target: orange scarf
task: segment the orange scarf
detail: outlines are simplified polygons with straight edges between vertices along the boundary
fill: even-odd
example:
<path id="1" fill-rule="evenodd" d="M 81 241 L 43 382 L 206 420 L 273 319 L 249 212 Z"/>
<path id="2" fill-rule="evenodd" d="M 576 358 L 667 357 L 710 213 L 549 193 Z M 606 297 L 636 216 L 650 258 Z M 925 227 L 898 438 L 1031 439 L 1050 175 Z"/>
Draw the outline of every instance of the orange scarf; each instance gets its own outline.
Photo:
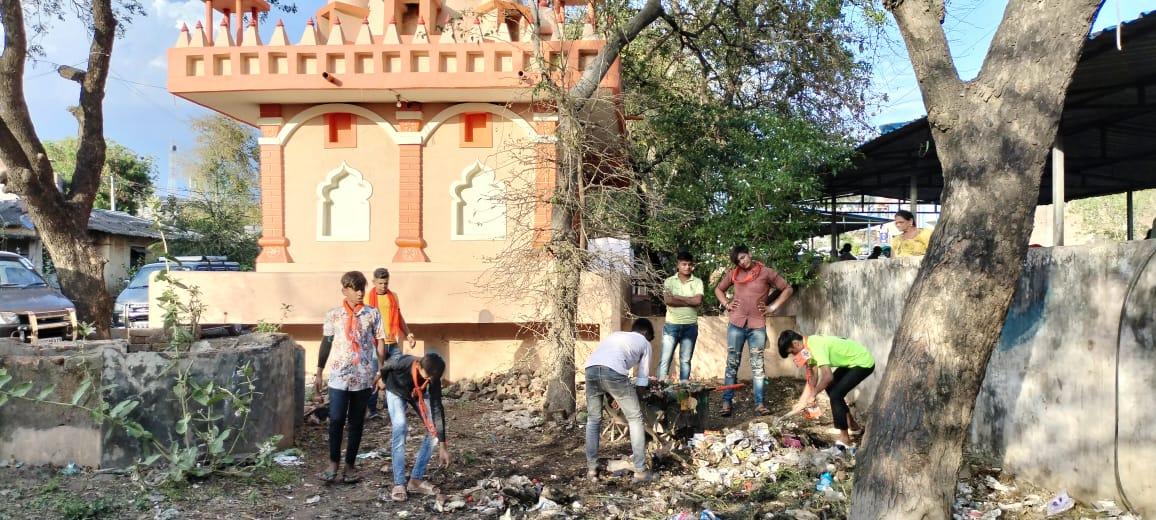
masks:
<path id="1" fill-rule="evenodd" d="M 741 283 L 748 283 L 755 279 L 757 279 L 761 273 L 764 264 L 761 262 L 755 261 L 752 266 L 748 271 L 748 277 L 739 280 L 738 275 L 742 269 L 736 266 L 736 267 L 731 274 L 731 281 L 736 284 Z"/>
<path id="2" fill-rule="evenodd" d="M 343 299 L 343 306 L 348 316 L 345 326 L 345 334 L 350 343 L 353 356 L 354 364 L 360 364 L 360 352 L 361 346 L 358 341 L 357 336 L 357 314 L 365 305 L 360 303 L 356 306 L 351 306 L 348 301 Z"/>
<path id="3" fill-rule="evenodd" d="M 390 308 L 389 325 L 390 330 L 386 333 L 395 340 L 400 340 L 401 326 L 401 316 L 397 296 L 391 291 L 387 290 L 385 295 L 388 299 Z M 379 309 L 378 303 L 378 295 L 375 289 L 369 293 L 367 305 Z"/>
<path id="4" fill-rule="evenodd" d="M 415 360 L 411 366 L 411 375 L 414 385 L 413 396 L 415 397 L 419 414 L 425 427 L 431 436 L 436 438 L 438 435 L 435 425 L 433 423 L 430 411 L 425 405 L 424 392 L 430 382 L 427 378 L 424 383 L 420 384 L 418 382 L 420 378 L 419 362 Z"/>

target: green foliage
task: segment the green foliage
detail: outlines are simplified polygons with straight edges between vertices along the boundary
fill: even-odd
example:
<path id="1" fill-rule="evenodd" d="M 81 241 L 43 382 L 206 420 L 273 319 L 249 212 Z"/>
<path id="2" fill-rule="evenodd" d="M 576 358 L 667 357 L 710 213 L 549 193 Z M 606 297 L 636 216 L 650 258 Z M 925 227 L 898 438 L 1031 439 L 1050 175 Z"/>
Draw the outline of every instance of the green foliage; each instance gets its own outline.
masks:
<path id="1" fill-rule="evenodd" d="M 283 322 L 292 311 L 293 307 L 291 304 L 281 303 L 281 317 L 279 322 L 267 322 L 260 319 L 256 325 L 256 332 L 261 333 L 276 333 L 281 331 Z"/>
<path id="2" fill-rule="evenodd" d="M 775 267 L 790 281 L 797 284 L 807 278 L 810 262 L 796 262 L 797 244 L 818 231 L 818 218 L 801 203 L 821 197 L 820 171 L 847 161 L 850 149 L 846 140 L 826 132 L 800 118 L 779 115 L 767 110 L 744 110 L 683 102 L 657 113 L 639 133 L 638 141 L 646 144 L 635 153 L 662 156 L 645 181 L 660 203 L 650 210 L 645 231 L 651 248 L 668 254 L 684 248 L 699 257 L 699 272 L 705 275 L 729 264 L 729 249 L 737 244 L 747 244 L 753 256 Z M 674 264 L 671 256 L 665 264 Z"/>
<path id="3" fill-rule="evenodd" d="M 646 29 L 622 56 L 626 112 L 642 117 L 629 128 L 631 162 L 647 204 L 630 235 L 658 269 L 671 273 L 676 251 L 686 248 L 700 258 L 697 274 L 706 281 L 720 268 L 729 266 L 729 249 L 740 242 L 750 247 L 754 256 L 779 270 L 794 284 L 806 280 L 812 264 L 810 253 L 800 254 L 799 242 L 819 233 L 817 216 L 808 208 L 823 197 L 819 175 L 845 165 L 866 108 L 867 65 L 855 59 L 856 51 L 866 48 L 881 27 L 870 19 L 878 11 L 870 2 L 827 0 L 778 3 L 755 0 L 693 0 L 669 7 L 672 18 Z M 602 6 L 600 13 L 609 19 L 621 19 L 634 8 L 628 1 Z M 707 290 L 708 307 L 714 300 L 713 291 Z"/>
<path id="4" fill-rule="evenodd" d="M 88 500 L 77 496 L 67 495 L 58 498 L 57 512 L 64 520 L 90 520 L 114 517 L 118 509 L 117 505 L 111 500 L 103 498 L 98 498 L 94 500 Z"/>
<path id="5" fill-rule="evenodd" d="M 159 306 L 163 311 L 163 327 L 169 340 L 170 348 L 177 350 L 187 350 L 193 343 L 199 339 L 200 331 L 199 327 L 200 319 L 207 307 L 200 299 L 201 293 L 199 287 L 186 284 L 172 277 L 170 272 L 166 269 L 158 273 L 156 280 L 165 284 L 165 289 L 157 300 Z"/>
<path id="6" fill-rule="evenodd" d="M 194 119 L 193 126 L 197 133 L 197 146 L 183 170 L 191 186 L 188 198 L 169 197 L 159 202 L 157 212 L 161 225 L 186 232 L 169 237 L 168 252 L 175 255 L 221 255 L 239 263 L 243 269 L 253 269 L 259 249 L 257 243 L 260 222 L 259 191 L 259 149 L 254 131 L 225 116 L 216 115 Z"/>
<path id="7" fill-rule="evenodd" d="M 112 141 L 108 141 L 105 166 L 102 172 L 102 181 L 94 203 L 94 208 L 111 209 L 110 188 L 115 188 L 117 210 L 135 214 L 141 209 L 141 202 L 153 195 L 156 167 L 153 157 L 134 154 L 132 150 Z M 45 149 L 54 169 L 66 183 L 70 182 L 76 166 L 77 139 L 73 137 L 44 143 Z"/>

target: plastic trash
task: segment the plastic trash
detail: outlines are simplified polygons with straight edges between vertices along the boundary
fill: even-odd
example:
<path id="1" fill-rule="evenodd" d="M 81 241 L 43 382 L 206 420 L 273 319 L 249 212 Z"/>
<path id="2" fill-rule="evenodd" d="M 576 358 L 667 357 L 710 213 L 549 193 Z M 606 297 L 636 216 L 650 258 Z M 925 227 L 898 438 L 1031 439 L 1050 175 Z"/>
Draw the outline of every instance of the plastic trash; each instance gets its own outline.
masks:
<path id="1" fill-rule="evenodd" d="M 824 472 L 820 477 L 819 481 L 816 485 L 816 490 L 820 492 L 825 492 L 832 487 L 833 481 L 832 475 L 828 472 Z"/>
<path id="2" fill-rule="evenodd" d="M 284 466 L 301 466 L 305 464 L 301 456 L 286 454 L 281 454 L 274 457 L 274 462 L 279 465 Z"/>
<path id="3" fill-rule="evenodd" d="M 1051 499 L 1046 506 L 1046 516 L 1050 517 L 1058 515 L 1073 508 L 1075 504 L 1074 500 L 1069 496 L 1065 489 Z"/>
<path id="4" fill-rule="evenodd" d="M 705 509 L 700 513 L 699 520 L 720 520 L 710 509 Z"/>
<path id="5" fill-rule="evenodd" d="M 76 463 L 70 462 L 61 470 L 61 474 L 65 476 L 74 476 L 80 474 L 82 470 Z"/>

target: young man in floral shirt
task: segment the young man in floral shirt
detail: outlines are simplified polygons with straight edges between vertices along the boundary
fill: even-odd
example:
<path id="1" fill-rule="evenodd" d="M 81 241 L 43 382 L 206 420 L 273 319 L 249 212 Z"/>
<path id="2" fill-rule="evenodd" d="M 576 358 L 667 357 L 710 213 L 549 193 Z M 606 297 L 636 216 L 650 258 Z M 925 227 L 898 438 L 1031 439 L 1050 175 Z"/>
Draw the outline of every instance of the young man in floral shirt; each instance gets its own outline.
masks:
<path id="1" fill-rule="evenodd" d="M 321 395 L 324 370 L 328 370 L 329 422 L 328 428 L 330 465 L 319 477 L 328 484 L 337 481 L 343 432 L 348 420 L 349 429 L 344 468 L 340 475 L 341 482 L 351 484 L 360 481 L 355 465 L 363 431 L 367 405 L 377 376 L 375 358 L 384 359 L 384 328 L 379 311 L 362 303 L 367 281 L 362 272 L 352 271 L 344 274 L 341 279 L 342 304 L 328 312 L 323 323 L 323 337 L 314 385 L 316 397 Z"/>

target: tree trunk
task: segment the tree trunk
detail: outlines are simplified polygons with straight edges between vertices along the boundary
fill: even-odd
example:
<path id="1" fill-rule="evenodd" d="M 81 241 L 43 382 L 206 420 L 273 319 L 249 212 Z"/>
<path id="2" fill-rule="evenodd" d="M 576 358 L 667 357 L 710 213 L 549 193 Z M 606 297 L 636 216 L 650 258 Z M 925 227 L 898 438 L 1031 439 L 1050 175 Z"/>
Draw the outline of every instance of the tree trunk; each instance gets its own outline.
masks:
<path id="1" fill-rule="evenodd" d="M 871 410 L 871 428 L 860 453 L 851 511 L 852 519 L 950 519 L 963 443 L 991 353 L 999 335 L 1026 253 L 1043 168 L 1057 131 L 1065 92 L 1099 2 L 1091 0 L 1011 1 L 980 75 L 970 83 L 959 82 L 941 26 L 944 5 L 941 0 L 910 0 L 889 3 L 902 31 L 920 83 L 945 181 L 942 213 L 906 304 L 882 381 Z"/>
<path id="2" fill-rule="evenodd" d="M 9 167 L 8 184 L 25 202 L 28 212 L 56 267 L 64 294 L 76 304 L 79 320 L 95 324 L 97 337 L 108 338 L 111 321 L 112 302 L 104 282 L 103 271 L 105 260 L 90 239 L 87 227 L 105 163 L 106 145 L 103 135 L 103 100 L 117 23 L 110 0 L 92 0 L 89 19 L 92 38 L 86 72 L 62 65 L 58 70 L 61 76 L 80 84 L 79 109 L 75 112 L 80 130 L 71 185 L 65 194 L 56 188 L 52 167 L 30 117 L 23 90 L 24 71 L 27 52 L 24 13 L 20 0 L 0 0 L 0 24 L 6 28 L 0 63 L 0 158 Z"/>
<path id="3" fill-rule="evenodd" d="M 79 227 L 67 210 L 61 211 L 46 209 L 47 205 L 40 205 L 38 211 L 29 211 L 33 223 L 48 251 L 59 278 L 62 291 L 76 306 L 79 321 L 94 324 L 97 338 L 109 338 L 113 303 L 104 280 L 104 268 L 106 260 L 95 246 L 84 228 Z"/>
<path id="4" fill-rule="evenodd" d="M 547 334 L 550 348 L 546 364 L 547 377 L 546 410 L 561 414 L 563 419 L 573 416 L 576 404 L 575 379 L 575 353 L 579 331 L 577 311 L 581 273 L 584 267 L 575 229 L 575 216 L 579 215 L 578 198 L 581 152 L 575 149 L 575 140 L 581 136 L 572 111 L 560 109 L 557 133 L 557 153 L 555 194 L 551 209 L 551 235 L 547 247 L 553 258 L 553 285 L 550 292 L 550 310 Z"/>
<path id="5" fill-rule="evenodd" d="M 583 153 L 578 141 L 585 137 L 577 118 L 586 113 L 587 103 L 596 95 L 598 86 L 624 48 L 663 13 L 660 0 L 647 0 L 625 25 L 612 33 L 606 43 L 573 87 L 551 100 L 558 106 L 557 157 L 555 195 L 551 203 L 551 236 L 547 247 L 554 261 L 550 292 L 551 307 L 547 329 L 548 350 L 545 369 L 547 384 L 545 409 L 568 418 L 574 414 L 576 402 L 575 381 L 575 351 L 579 335 L 577 310 L 581 284 L 581 273 L 586 266 L 575 228 L 576 219 L 581 219 L 581 207 L 578 201 L 582 169 L 580 163 Z M 545 63 L 535 35 L 535 46 L 538 62 Z M 535 20 L 538 8 L 531 2 Z"/>

